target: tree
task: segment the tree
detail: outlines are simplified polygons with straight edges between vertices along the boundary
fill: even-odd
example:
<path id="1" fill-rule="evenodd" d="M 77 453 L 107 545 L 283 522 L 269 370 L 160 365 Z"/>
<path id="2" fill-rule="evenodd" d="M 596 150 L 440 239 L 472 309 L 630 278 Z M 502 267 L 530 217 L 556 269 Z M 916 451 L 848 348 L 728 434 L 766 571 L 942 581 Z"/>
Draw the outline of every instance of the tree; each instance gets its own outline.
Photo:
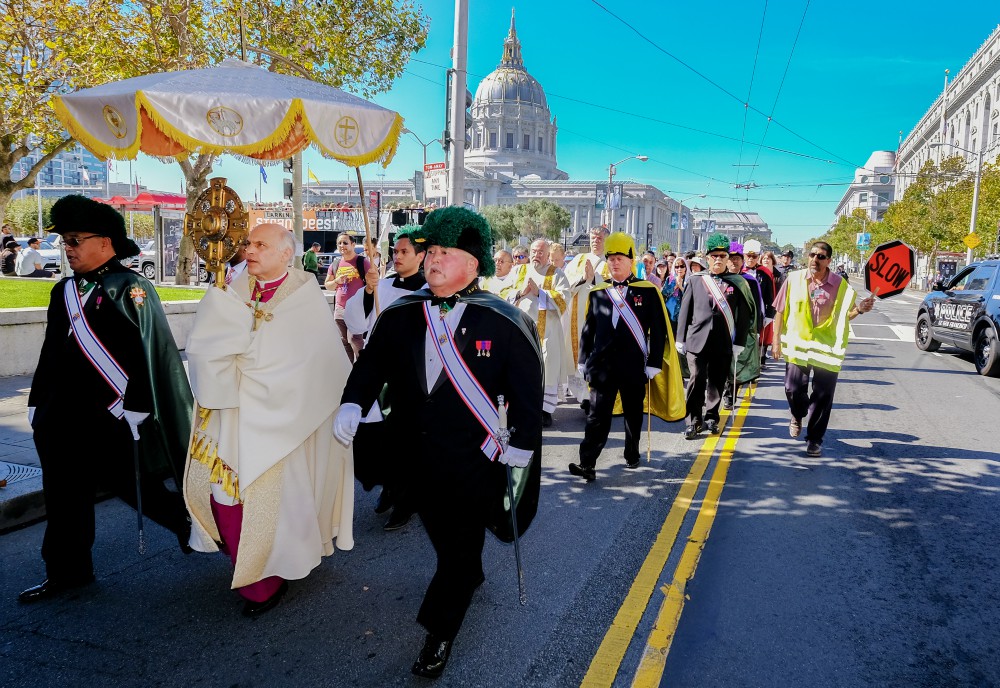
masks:
<path id="1" fill-rule="evenodd" d="M 502 240 L 505 245 L 509 242 L 516 241 L 519 236 L 518 226 L 515 220 L 514 206 L 504 205 L 492 205 L 483 207 L 480 211 L 481 215 L 486 218 L 490 225 L 493 232 L 494 241 Z"/>
<path id="2" fill-rule="evenodd" d="M 100 58 L 102 37 L 120 23 L 116 4 L 110 0 L 68 0 L 0 0 L 4 20 L 0 25 L 0 40 L 4 64 L 0 66 L 0 206 L 0 223 L 8 202 L 16 191 L 33 187 L 38 174 L 50 160 L 71 145 L 72 140 L 55 118 L 49 104 L 51 96 L 104 82 L 125 75 Z M 43 156 L 22 176 L 12 180 L 13 168 L 36 148 Z"/>
<path id="3" fill-rule="evenodd" d="M 672 251 L 671 244 L 665 241 L 658 246 L 658 251 L 661 256 L 665 253 Z"/>
<path id="4" fill-rule="evenodd" d="M 541 237 L 553 240 L 560 240 L 564 230 L 570 226 L 572 218 L 569 212 L 557 204 L 543 199 L 534 199 L 525 203 L 521 203 L 514 206 L 515 221 L 519 234 L 533 239 Z"/>
<path id="5" fill-rule="evenodd" d="M 0 119 L 0 209 L 14 191 L 34 185 L 36 175 L 49 160 L 72 143 L 48 107 L 51 96 L 96 84 L 154 72 L 210 66 L 227 57 L 239 57 L 241 19 L 249 49 L 246 58 L 280 73 L 305 72 L 311 79 L 369 96 L 389 88 L 405 67 L 411 53 L 422 48 L 426 40 L 428 17 L 409 0 L 302 0 L 290 3 L 225 0 L 0 0 L 5 16 L 0 35 L 6 54 L 0 84 L 4 99 Z M 193 155 L 178 161 L 184 174 L 189 209 L 206 186 L 215 158 L 210 155 Z M 19 182 L 7 182 L 14 164 L 37 146 L 46 154 Z M 183 240 L 177 282 L 186 284 L 190 267 L 194 265 L 191 241 Z"/>
<path id="6" fill-rule="evenodd" d="M 40 234 L 38 228 L 38 203 L 36 198 L 30 197 L 10 201 L 3 210 L 4 222 L 10 223 L 16 236 L 36 236 Z M 42 198 L 42 224 L 43 228 L 51 225 L 49 213 L 54 201 L 50 199 Z"/>

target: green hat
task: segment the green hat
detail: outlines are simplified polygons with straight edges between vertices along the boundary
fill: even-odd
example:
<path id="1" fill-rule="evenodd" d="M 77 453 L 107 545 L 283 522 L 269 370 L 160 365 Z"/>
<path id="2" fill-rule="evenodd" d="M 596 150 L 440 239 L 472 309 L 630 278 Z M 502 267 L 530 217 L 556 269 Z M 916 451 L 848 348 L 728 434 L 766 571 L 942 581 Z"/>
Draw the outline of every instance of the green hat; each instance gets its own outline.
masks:
<path id="1" fill-rule="evenodd" d="M 115 252 L 115 258 L 120 260 L 133 257 L 141 252 L 139 246 L 127 236 L 125 221 L 122 215 L 111 206 L 80 195 L 69 195 L 58 199 L 50 210 L 50 218 L 53 224 L 52 231 L 61 235 L 70 232 L 86 232 L 110 238 Z"/>
<path id="2" fill-rule="evenodd" d="M 393 240 L 394 244 L 401 239 L 405 238 L 409 239 L 418 253 L 426 250 L 426 243 L 418 239 L 420 230 L 422 229 L 420 225 L 408 224 L 396 230 Z"/>
<path id="3" fill-rule="evenodd" d="M 704 250 L 706 254 L 719 250 L 726 251 L 728 254 L 730 247 L 730 239 L 724 234 L 720 233 L 716 233 L 711 235 L 707 238 Z"/>
<path id="4" fill-rule="evenodd" d="M 487 220 L 479 214 L 459 206 L 450 206 L 430 212 L 421 229 L 410 233 L 414 241 L 423 243 L 427 247 L 436 245 L 448 248 L 457 248 L 472 254 L 478 261 L 478 274 L 483 277 L 492 277 L 495 272 L 495 264 L 491 255 L 492 245 L 492 232 Z"/>

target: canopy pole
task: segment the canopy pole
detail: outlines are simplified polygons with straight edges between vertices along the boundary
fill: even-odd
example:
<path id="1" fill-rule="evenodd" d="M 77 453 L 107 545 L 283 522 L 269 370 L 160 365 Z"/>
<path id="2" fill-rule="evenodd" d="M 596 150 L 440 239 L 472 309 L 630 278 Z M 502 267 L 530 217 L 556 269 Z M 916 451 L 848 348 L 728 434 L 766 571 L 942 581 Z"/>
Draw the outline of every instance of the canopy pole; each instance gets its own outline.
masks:
<path id="1" fill-rule="evenodd" d="M 366 242 L 366 252 L 371 266 L 374 266 L 376 257 L 374 244 L 371 237 L 370 223 L 368 213 L 368 208 L 364 190 L 360 167 L 355 168 L 357 177 L 363 217 L 364 221 Z M 378 288 L 373 291 L 375 312 L 377 317 L 380 311 Z M 362 281 L 366 277 L 362 274 Z"/>

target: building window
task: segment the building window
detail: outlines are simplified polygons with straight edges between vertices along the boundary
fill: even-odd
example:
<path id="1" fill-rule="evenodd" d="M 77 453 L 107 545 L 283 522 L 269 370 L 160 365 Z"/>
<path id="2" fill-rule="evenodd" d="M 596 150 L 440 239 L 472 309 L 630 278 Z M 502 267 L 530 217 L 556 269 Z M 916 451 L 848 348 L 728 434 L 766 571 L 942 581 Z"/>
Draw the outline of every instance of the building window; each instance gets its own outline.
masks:
<path id="1" fill-rule="evenodd" d="M 525 150 L 530 150 L 530 141 L 531 137 L 530 134 L 523 134 L 523 144 L 522 148 Z"/>
<path id="2" fill-rule="evenodd" d="M 489 148 L 493 149 L 497 149 L 498 145 L 497 138 L 497 132 L 489 132 Z"/>
<path id="3" fill-rule="evenodd" d="M 868 199 L 868 193 L 866 192 L 861 192 L 858 196 L 858 202 L 862 204 L 867 203 Z"/>
<path id="4" fill-rule="evenodd" d="M 510 149 L 514 149 L 514 135 L 511 131 L 506 134 L 505 148 Z"/>
<path id="5" fill-rule="evenodd" d="M 476 149 L 482 148 L 482 136 L 481 132 L 476 132 L 475 137 L 475 148 L 478 148 Z"/>
<path id="6" fill-rule="evenodd" d="M 538 135 L 537 140 L 537 149 L 539 153 L 543 153 L 543 137 Z M 994 129 L 996 129 L 996 125 L 994 125 Z"/>

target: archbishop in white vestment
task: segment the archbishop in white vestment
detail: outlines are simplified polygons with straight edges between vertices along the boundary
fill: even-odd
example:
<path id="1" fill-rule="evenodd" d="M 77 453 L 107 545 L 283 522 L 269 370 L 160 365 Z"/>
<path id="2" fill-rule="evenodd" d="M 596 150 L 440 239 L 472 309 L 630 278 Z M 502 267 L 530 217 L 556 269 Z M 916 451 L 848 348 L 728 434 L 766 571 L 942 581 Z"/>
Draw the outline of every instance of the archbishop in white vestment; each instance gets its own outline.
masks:
<path id="1" fill-rule="evenodd" d="M 242 525 L 237 524 L 232 587 L 238 590 L 273 576 L 284 580 L 303 578 L 337 547 L 345 550 L 353 548 L 352 522 L 354 489 L 353 452 L 332 439 L 332 419 L 351 366 L 343 349 L 331 310 L 312 274 L 292 269 L 281 280 L 263 281 L 250 273 L 233 283 L 228 290 L 209 289 L 198 310 L 187 347 L 189 371 L 196 402 L 192 443 L 185 473 L 184 492 L 193 522 L 191 546 L 198 551 L 217 551 L 222 540 L 220 512 L 229 507 L 242 507 Z"/>

